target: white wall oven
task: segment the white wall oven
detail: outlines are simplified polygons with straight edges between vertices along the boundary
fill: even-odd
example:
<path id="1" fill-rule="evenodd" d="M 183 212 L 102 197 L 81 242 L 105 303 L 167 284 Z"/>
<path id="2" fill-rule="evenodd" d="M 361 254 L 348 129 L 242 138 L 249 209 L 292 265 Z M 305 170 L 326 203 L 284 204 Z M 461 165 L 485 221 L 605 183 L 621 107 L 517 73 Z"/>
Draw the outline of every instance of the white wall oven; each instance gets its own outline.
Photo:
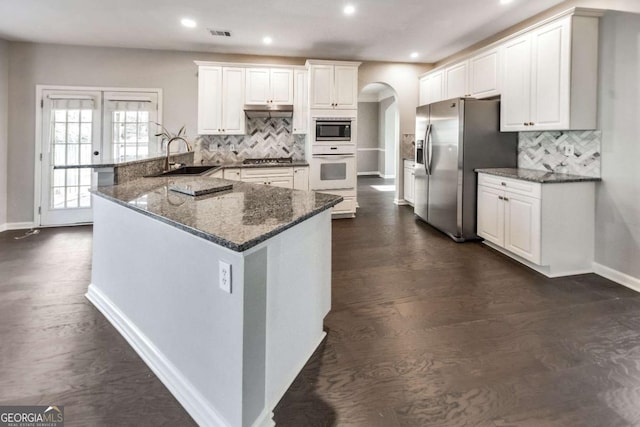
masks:
<path id="1" fill-rule="evenodd" d="M 317 145 L 312 146 L 312 160 L 310 163 L 310 188 L 313 190 L 326 190 L 351 189 L 355 187 L 356 183 L 356 168 L 355 145 L 337 145 L 333 146 Z"/>

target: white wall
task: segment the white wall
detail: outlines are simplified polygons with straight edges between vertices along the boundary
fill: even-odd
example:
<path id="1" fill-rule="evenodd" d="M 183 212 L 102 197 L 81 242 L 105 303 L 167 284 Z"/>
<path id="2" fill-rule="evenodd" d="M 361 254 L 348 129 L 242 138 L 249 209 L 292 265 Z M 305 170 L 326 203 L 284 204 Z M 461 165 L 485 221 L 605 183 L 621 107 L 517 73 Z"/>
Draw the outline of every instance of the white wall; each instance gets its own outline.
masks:
<path id="1" fill-rule="evenodd" d="M 358 102 L 357 133 L 357 173 L 370 173 L 378 171 L 378 101 L 374 102 Z"/>
<path id="2" fill-rule="evenodd" d="M 9 104 L 9 125 L 8 208 L 8 222 L 24 222 L 33 221 L 35 118 L 35 88 L 37 84 L 95 86 L 140 87 L 161 87 L 164 92 L 164 124 L 172 130 L 186 124 L 189 136 L 195 136 L 197 109 L 197 81 L 195 60 L 303 65 L 306 58 L 293 58 L 116 48 L 102 48 L 14 42 L 9 42 L 10 75 Z M 401 95 L 401 119 L 412 134 L 417 102 L 417 76 L 429 69 L 429 65 L 402 64 L 375 62 L 362 64 L 359 77 L 359 90 L 370 82 L 387 82 Z"/>
<path id="3" fill-rule="evenodd" d="M 607 12 L 600 22 L 600 60 L 599 125 L 602 131 L 602 182 L 598 186 L 596 202 L 596 221 L 595 262 L 604 266 L 640 280 L 640 128 L 637 121 L 640 115 L 640 15 L 615 12 Z"/>
<path id="4" fill-rule="evenodd" d="M 378 170 L 381 175 L 389 178 L 395 176 L 396 165 L 395 164 L 395 142 L 399 137 L 399 133 L 397 125 L 398 105 L 394 96 L 383 99 L 379 102 L 378 121 L 378 146 L 380 150 L 380 154 L 378 160 Z"/>
<path id="5" fill-rule="evenodd" d="M 8 120 L 8 91 L 9 87 L 8 83 L 9 79 L 9 43 L 0 39 L 0 231 L 2 231 L 7 221 L 7 183 L 8 171 L 7 167 L 8 149 L 8 132 L 7 128 Z"/>

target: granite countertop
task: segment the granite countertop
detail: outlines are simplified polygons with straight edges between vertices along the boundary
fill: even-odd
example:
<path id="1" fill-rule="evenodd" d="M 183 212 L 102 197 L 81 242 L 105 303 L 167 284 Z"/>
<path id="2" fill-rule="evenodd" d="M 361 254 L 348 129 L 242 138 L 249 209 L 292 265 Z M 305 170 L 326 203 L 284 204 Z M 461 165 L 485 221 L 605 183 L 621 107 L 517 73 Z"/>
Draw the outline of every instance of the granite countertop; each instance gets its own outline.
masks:
<path id="1" fill-rule="evenodd" d="M 294 161 L 290 163 L 274 163 L 252 164 L 235 163 L 215 164 L 209 164 L 203 163 L 202 166 L 217 166 L 221 168 L 260 168 L 283 167 L 298 167 L 309 166 L 309 163 L 303 160 L 298 161 Z"/>
<path id="2" fill-rule="evenodd" d="M 153 155 L 151 156 L 140 156 L 134 159 L 123 160 L 117 159 L 108 159 L 98 160 L 86 163 L 82 163 L 74 165 L 62 165 L 52 167 L 56 169 L 97 168 L 105 168 L 129 165 L 146 162 L 151 160 L 160 159 L 164 159 L 167 155 Z M 217 166 L 223 168 L 249 168 L 272 167 L 296 167 L 309 166 L 309 163 L 303 160 L 286 163 L 249 164 L 238 163 L 216 164 L 202 164 L 202 166 Z M 173 153 L 170 157 L 172 157 L 187 154 L 187 152 Z"/>
<path id="3" fill-rule="evenodd" d="M 516 179 L 533 182 L 546 184 L 559 183 L 584 182 L 601 181 L 601 178 L 592 177 L 544 171 L 529 169 L 507 168 L 490 168 L 486 169 L 475 169 L 475 172 Z"/>
<path id="4" fill-rule="evenodd" d="M 165 158 L 167 154 L 152 154 L 154 155 L 136 156 L 135 158 L 123 159 L 105 158 L 107 159 L 96 159 L 89 162 L 81 163 L 74 165 L 61 165 L 52 167 L 56 169 L 91 168 L 104 168 L 120 166 L 146 162 L 152 160 Z M 190 152 L 182 152 L 178 153 L 172 153 L 170 157 L 171 158 L 189 153 Z"/>
<path id="5" fill-rule="evenodd" d="M 169 186 L 182 180 L 194 180 L 193 176 L 188 177 L 164 177 L 139 179 L 120 185 L 102 187 L 92 190 L 93 194 L 124 206 L 237 252 L 242 252 L 295 225 L 341 202 L 343 197 L 321 193 L 310 192 L 208 177 L 198 178 L 214 184 L 232 183 L 232 190 L 196 197 L 190 196 L 169 190 Z"/>

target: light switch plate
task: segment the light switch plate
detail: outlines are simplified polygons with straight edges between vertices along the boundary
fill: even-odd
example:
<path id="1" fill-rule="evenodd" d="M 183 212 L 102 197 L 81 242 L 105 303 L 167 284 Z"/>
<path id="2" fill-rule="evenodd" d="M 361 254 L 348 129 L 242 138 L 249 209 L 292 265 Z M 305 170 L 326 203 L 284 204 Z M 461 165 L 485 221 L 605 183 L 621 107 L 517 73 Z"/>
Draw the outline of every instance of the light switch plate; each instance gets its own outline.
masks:
<path id="1" fill-rule="evenodd" d="M 231 294 L 232 292 L 232 277 L 231 264 L 224 261 L 219 261 L 219 286 L 222 290 Z"/>

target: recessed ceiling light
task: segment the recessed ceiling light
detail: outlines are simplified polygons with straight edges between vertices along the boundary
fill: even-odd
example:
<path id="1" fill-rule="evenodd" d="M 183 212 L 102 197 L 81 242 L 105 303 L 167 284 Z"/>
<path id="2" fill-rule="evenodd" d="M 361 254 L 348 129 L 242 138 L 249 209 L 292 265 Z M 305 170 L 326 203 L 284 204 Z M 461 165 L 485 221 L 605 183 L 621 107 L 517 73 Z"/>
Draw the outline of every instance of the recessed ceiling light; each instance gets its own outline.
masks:
<path id="1" fill-rule="evenodd" d="M 410 57 L 415 59 L 416 58 L 420 55 L 419 54 L 418 52 L 412 52 L 410 55 Z"/>
<path id="2" fill-rule="evenodd" d="M 263 38 L 263 43 L 267 45 L 271 44 L 273 40 L 271 37 L 267 36 Z"/>
<path id="3" fill-rule="evenodd" d="M 188 18 L 183 18 L 182 20 L 181 18 L 181 23 L 184 27 L 191 28 L 195 28 L 196 26 L 197 25 L 195 20 Z"/>
<path id="4" fill-rule="evenodd" d="M 500 4 L 503 4 L 504 5 L 512 2 L 512 0 L 500 0 Z"/>
<path id="5" fill-rule="evenodd" d="M 355 7 L 352 5 L 346 5 L 343 10 L 344 14 L 347 15 L 353 15 L 355 12 Z"/>

